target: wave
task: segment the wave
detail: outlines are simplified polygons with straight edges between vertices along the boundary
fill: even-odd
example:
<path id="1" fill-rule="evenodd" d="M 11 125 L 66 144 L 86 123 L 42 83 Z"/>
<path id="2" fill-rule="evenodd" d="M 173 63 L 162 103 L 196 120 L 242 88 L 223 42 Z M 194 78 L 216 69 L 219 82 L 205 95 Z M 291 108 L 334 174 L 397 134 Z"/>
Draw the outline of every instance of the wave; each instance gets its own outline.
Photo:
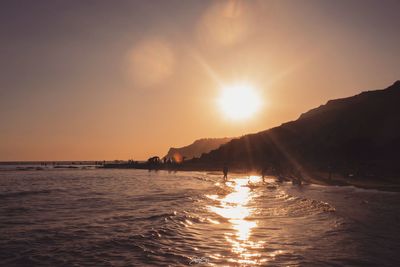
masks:
<path id="1" fill-rule="evenodd" d="M 61 189 L 45 189 L 43 190 L 36 190 L 24 191 L 12 192 L 4 193 L 0 193 L 0 199 L 18 197 L 25 197 L 34 195 L 49 194 L 56 192 L 65 192 L 65 190 Z"/>

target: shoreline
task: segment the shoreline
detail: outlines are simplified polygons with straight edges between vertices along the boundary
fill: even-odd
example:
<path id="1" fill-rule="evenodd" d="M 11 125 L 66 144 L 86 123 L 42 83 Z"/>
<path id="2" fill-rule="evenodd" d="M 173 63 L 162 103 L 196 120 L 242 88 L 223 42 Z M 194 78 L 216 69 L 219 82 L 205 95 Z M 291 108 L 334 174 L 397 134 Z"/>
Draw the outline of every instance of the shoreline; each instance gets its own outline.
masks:
<path id="1" fill-rule="evenodd" d="M 332 175 L 331 179 L 323 177 L 328 177 L 328 173 L 316 172 L 310 172 L 307 177 L 301 179 L 304 185 L 311 184 L 321 185 L 326 186 L 353 186 L 357 188 L 366 189 L 370 189 L 383 191 L 390 192 L 400 192 L 400 182 L 397 182 L 394 178 L 390 179 L 379 177 L 375 177 L 375 179 L 367 178 L 347 178 L 340 175 L 336 173 Z M 153 171 L 173 171 L 196 172 L 202 172 L 213 175 L 219 175 L 223 176 L 222 169 L 214 167 L 202 168 L 195 168 L 188 166 L 180 166 L 181 168 L 172 169 L 164 168 L 157 169 L 153 169 Z M 244 175 L 248 176 L 253 175 L 261 176 L 260 172 L 253 170 L 234 169 L 229 172 L 228 176 L 237 176 Z M 296 178 L 294 175 L 284 175 L 284 181 L 291 181 Z M 276 177 L 276 175 L 270 173 L 265 176 L 270 176 Z M 400 181 L 400 179 L 396 180 Z"/>
<path id="2" fill-rule="evenodd" d="M 338 175 L 331 175 L 334 177 L 331 179 L 324 178 L 319 174 L 313 173 L 306 178 L 302 179 L 304 185 L 312 184 L 326 186 L 353 186 L 357 188 L 366 189 L 370 189 L 389 192 L 400 192 L 400 183 L 390 183 L 386 180 L 377 182 L 376 180 L 359 178 L 347 179 Z M 229 172 L 228 176 L 237 176 L 244 175 L 248 176 L 253 175 L 262 176 L 259 172 L 255 171 L 237 170 Z M 193 171 L 204 172 L 208 174 L 224 176 L 221 170 L 211 170 L 189 169 L 179 169 L 178 171 L 184 171 L 189 172 Z M 288 182 L 292 181 L 292 178 L 286 176 L 283 180 Z M 268 174 L 267 177 L 277 177 L 274 175 Z M 162 170 L 167 170 L 165 169 L 159 169 Z M 378 177 L 375 178 L 379 179 Z"/>
<path id="3" fill-rule="evenodd" d="M 313 184 L 327 186 L 352 186 L 363 189 L 370 189 L 391 192 L 400 192 L 400 179 L 375 176 L 373 179 L 369 177 L 368 178 L 354 177 L 344 177 L 337 173 L 332 173 L 330 180 L 329 177 L 329 173 L 323 172 L 313 171 L 301 178 L 304 185 Z M 206 165 L 200 166 L 186 165 L 169 166 L 171 167 L 160 166 L 155 167 L 145 165 L 115 164 L 107 164 L 105 165 L 96 165 L 92 167 L 100 169 L 137 169 L 153 171 L 168 171 L 175 172 L 173 171 L 188 172 L 201 172 L 212 175 L 218 175 L 223 176 L 221 168 L 214 166 Z M 227 176 L 239 176 L 243 175 L 247 176 L 254 175 L 261 176 L 260 171 L 256 170 L 250 170 L 238 168 L 232 168 Z M 285 181 L 291 181 L 298 178 L 296 176 L 290 173 L 286 173 L 283 177 Z M 81 169 L 77 166 L 61 165 L 54 169 Z M 34 170 L 39 171 L 45 169 L 38 167 L 40 168 L 31 168 L 18 170 L 2 170 L 5 171 L 23 171 Z M 271 173 L 267 173 L 266 176 L 273 177 L 277 176 Z M 90 170 L 94 168 L 86 168 Z"/>
<path id="4" fill-rule="evenodd" d="M 305 181 L 311 184 L 315 184 L 329 186 L 353 186 L 357 188 L 366 189 L 371 189 L 389 192 L 400 192 L 400 183 L 390 183 L 385 178 L 383 182 L 370 179 L 357 178 L 347 179 L 342 177 L 338 179 L 338 178 L 327 179 L 321 177 L 315 176 L 313 177 L 308 177 Z"/>

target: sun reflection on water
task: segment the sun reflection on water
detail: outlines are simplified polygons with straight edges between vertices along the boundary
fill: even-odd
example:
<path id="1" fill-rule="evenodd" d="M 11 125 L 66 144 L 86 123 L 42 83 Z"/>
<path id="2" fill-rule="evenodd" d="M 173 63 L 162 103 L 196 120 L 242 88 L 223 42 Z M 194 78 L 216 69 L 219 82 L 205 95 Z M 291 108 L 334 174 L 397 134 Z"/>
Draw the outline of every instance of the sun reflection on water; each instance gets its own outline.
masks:
<path id="1" fill-rule="evenodd" d="M 216 205 L 206 207 L 211 211 L 228 220 L 232 229 L 234 230 L 234 233 L 228 232 L 224 233 L 226 241 L 231 245 L 231 250 L 233 253 L 238 255 L 238 258 L 229 260 L 229 261 L 243 264 L 258 264 L 260 255 L 259 253 L 255 253 L 254 250 L 263 247 L 263 242 L 256 242 L 251 239 L 252 228 L 257 227 L 257 222 L 249 219 L 255 210 L 249 207 L 249 202 L 255 197 L 255 193 L 251 190 L 250 186 L 255 184 L 261 182 L 261 177 L 257 176 L 251 176 L 248 178 L 238 178 L 232 181 L 226 182 L 225 185 L 232 192 L 224 196 L 212 195 L 207 195 L 207 197 L 217 202 Z"/>

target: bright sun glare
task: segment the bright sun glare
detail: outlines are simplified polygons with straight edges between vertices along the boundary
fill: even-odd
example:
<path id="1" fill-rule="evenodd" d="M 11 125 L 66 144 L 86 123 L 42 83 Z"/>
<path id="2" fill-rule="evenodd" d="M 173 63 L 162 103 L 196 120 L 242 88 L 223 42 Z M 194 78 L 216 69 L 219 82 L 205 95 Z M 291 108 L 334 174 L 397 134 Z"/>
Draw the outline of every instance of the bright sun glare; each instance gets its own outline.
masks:
<path id="1" fill-rule="evenodd" d="M 235 120 L 241 120 L 249 118 L 253 115 L 260 109 L 261 105 L 261 99 L 257 92 L 251 85 L 243 83 L 227 86 L 223 88 L 220 95 L 218 99 L 218 105 L 222 112 L 229 118 Z"/>

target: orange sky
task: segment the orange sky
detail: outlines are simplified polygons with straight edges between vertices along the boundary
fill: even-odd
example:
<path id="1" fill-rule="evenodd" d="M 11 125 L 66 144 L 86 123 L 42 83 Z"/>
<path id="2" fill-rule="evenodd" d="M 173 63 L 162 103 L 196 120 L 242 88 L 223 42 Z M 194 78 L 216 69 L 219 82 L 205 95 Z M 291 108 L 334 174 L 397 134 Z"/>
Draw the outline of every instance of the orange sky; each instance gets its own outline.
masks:
<path id="1" fill-rule="evenodd" d="M 298 117 L 301 113 L 324 103 L 329 99 L 353 95 L 363 90 L 385 88 L 400 78 L 400 39 L 398 32 L 400 25 L 396 11 L 400 6 L 396 1 L 146 1 L 121 1 L 117 3 L 97 1 L 91 3 L 40 1 L 21 7 L 10 2 L 0 11 L 1 22 L 0 35 L 6 38 L 0 44 L 1 61 L 0 96 L 0 161 L 23 160 L 82 160 L 145 159 L 153 155 L 164 156 L 170 146 L 178 147 L 186 145 L 199 138 L 238 136 L 267 129 Z M 260 91 L 264 108 L 249 119 L 242 121 L 228 120 L 218 109 L 216 100 L 223 86 L 244 81 L 250 83 Z"/>

